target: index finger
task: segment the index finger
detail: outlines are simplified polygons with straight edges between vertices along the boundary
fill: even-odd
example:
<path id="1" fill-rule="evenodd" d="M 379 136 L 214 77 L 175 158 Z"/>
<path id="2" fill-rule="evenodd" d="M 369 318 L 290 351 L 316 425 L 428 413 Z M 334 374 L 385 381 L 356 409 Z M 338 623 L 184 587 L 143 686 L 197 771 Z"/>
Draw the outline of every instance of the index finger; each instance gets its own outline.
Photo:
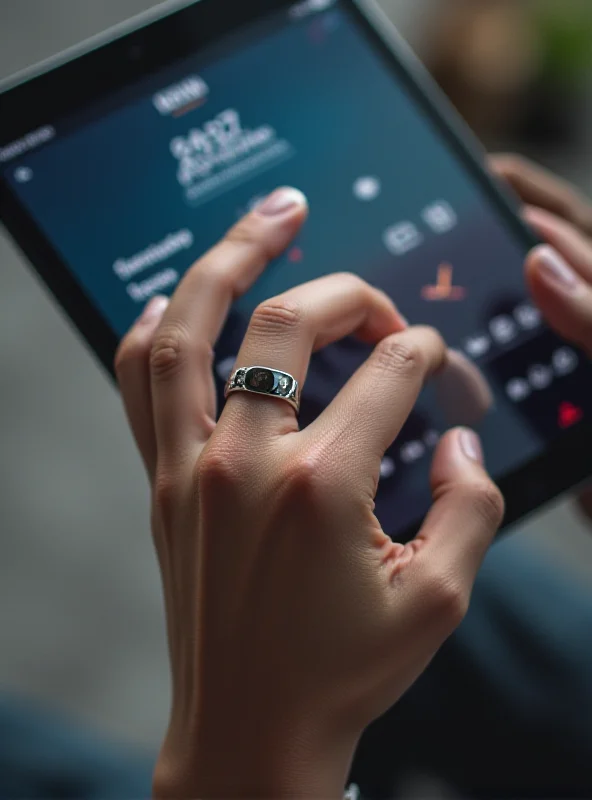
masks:
<path id="1" fill-rule="evenodd" d="M 225 321 L 232 302 L 249 289 L 270 261 L 284 250 L 300 228 L 307 214 L 307 203 L 303 194 L 296 189 L 286 187 L 277 190 L 229 231 L 224 238 L 199 260 L 186 275 L 173 297 L 155 336 L 151 357 L 151 378 L 156 438 L 160 456 L 178 458 L 183 452 L 204 444 L 215 425 L 215 389 L 211 366 L 213 347 Z"/>

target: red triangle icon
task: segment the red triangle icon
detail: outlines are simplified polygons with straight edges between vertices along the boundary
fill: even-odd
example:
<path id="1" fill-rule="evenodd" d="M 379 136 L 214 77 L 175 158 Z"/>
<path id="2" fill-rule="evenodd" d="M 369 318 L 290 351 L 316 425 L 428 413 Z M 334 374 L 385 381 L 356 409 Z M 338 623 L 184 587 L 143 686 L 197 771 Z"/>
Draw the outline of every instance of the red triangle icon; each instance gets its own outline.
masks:
<path id="1" fill-rule="evenodd" d="M 582 409 L 569 402 L 565 402 L 560 405 L 558 419 L 559 425 L 562 429 L 566 429 L 572 427 L 581 422 L 584 416 L 584 413 Z"/>

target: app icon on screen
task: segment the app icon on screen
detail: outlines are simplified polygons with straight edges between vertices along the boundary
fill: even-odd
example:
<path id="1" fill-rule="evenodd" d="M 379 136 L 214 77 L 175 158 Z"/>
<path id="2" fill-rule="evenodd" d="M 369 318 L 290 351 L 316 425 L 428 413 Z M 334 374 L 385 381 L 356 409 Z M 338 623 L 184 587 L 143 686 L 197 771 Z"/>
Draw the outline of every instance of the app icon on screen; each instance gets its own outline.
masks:
<path id="1" fill-rule="evenodd" d="M 514 378 L 506 385 L 506 392 L 509 398 L 513 402 L 518 403 L 522 402 L 531 395 L 531 387 L 527 380 L 520 378 Z"/>
<path id="2" fill-rule="evenodd" d="M 362 176 L 356 180 L 353 186 L 353 193 L 356 198 L 357 199 L 363 202 L 369 202 L 376 199 L 381 194 L 381 182 L 376 176 Z"/>
<path id="3" fill-rule="evenodd" d="M 575 351 L 568 347 L 557 349 L 553 355 L 552 359 L 553 367 L 557 376 L 562 377 L 573 373 L 579 365 L 579 360 Z"/>
<path id="4" fill-rule="evenodd" d="M 438 234 L 444 234 L 456 227 L 458 220 L 458 216 L 450 204 L 446 201 L 441 200 L 434 203 L 425 208 L 422 213 L 422 217 L 427 226 L 434 232 Z"/>
<path id="5" fill-rule="evenodd" d="M 574 426 L 583 420 L 584 416 L 583 410 L 579 407 L 569 402 L 563 402 L 560 406 L 558 414 L 558 419 L 559 427 L 563 429 L 567 429 Z"/>
<path id="6" fill-rule="evenodd" d="M 381 479 L 387 479 L 391 477 L 396 472 L 396 467 L 395 463 L 393 459 L 387 456 L 385 456 L 382 460 L 380 468 L 380 475 Z"/>
<path id="7" fill-rule="evenodd" d="M 33 176 L 33 170 L 26 166 L 21 166 L 15 170 L 14 174 L 14 178 L 17 183 L 27 183 L 32 180 Z"/>
<path id="8" fill-rule="evenodd" d="M 484 334 L 476 334 L 478 335 L 471 336 L 466 339 L 464 345 L 465 352 L 473 359 L 480 358 L 484 356 L 490 351 L 492 344 L 490 337 Z"/>
<path id="9" fill-rule="evenodd" d="M 417 248 L 424 241 L 424 237 L 415 225 L 411 222 L 405 221 L 396 224 L 388 228 L 384 233 L 383 240 L 388 250 L 394 255 L 401 256 Z"/>
<path id="10" fill-rule="evenodd" d="M 542 323 L 542 314 L 535 306 L 529 303 L 525 303 L 517 307 L 514 312 L 514 318 L 523 330 L 533 330 L 539 327 Z"/>
<path id="11" fill-rule="evenodd" d="M 400 451 L 400 457 L 404 464 L 411 464 L 421 459 L 426 453 L 426 447 L 424 443 L 420 441 L 411 441 L 403 446 Z"/>
<path id="12" fill-rule="evenodd" d="M 513 341 L 518 335 L 518 329 L 516 324 L 510 316 L 502 315 L 493 319 L 490 323 L 490 331 L 493 338 L 498 344 L 504 345 Z"/>
<path id="13" fill-rule="evenodd" d="M 547 389 L 552 384 L 554 376 L 550 367 L 539 364 L 531 367 L 528 372 L 528 379 L 532 388 L 535 390 L 540 391 Z"/>

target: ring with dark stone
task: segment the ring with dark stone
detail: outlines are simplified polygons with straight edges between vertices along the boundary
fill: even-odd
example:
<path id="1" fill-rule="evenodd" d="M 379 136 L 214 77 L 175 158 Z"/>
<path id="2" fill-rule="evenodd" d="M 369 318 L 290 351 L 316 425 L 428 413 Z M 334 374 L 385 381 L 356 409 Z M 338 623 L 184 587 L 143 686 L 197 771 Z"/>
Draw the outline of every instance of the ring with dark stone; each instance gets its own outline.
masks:
<path id="1" fill-rule="evenodd" d="M 287 401 L 298 412 L 300 403 L 299 388 L 298 383 L 294 377 L 282 371 L 260 366 L 238 368 L 230 377 L 225 388 L 225 397 L 232 393 L 240 391 L 261 394 Z"/>
<path id="2" fill-rule="evenodd" d="M 275 378 L 274 374 L 271 370 L 263 368 L 252 368 L 247 371 L 245 379 L 245 387 L 250 390 L 262 393 L 267 393 L 272 390 L 275 384 Z"/>

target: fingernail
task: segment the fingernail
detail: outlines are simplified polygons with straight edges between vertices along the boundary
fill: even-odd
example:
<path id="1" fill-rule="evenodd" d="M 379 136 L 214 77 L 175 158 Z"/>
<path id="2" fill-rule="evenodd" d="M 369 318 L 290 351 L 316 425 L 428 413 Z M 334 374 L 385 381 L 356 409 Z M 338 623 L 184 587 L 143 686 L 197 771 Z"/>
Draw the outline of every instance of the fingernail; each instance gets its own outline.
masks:
<path id="1" fill-rule="evenodd" d="M 483 465 L 484 461 L 484 456 L 480 438 L 478 436 L 474 431 L 468 429 L 460 430 L 459 437 L 459 441 L 461 449 L 466 457 L 471 460 Z"/>
<path id="2" fill-rule="evenodd" d="M 297 207 L 304 207 L 308 204 L 305 195 L 300 191 L 294 188 L 289 187 L 285 187 L 276 190 L 265 199 L 256 209 L 257 212 L 265 216 L 275 216 L 283 214 Z"/>
<path id="3" fill-rule="evenodd" d="M 154 296 L 146 306 L 139 320 L 139 324 L 148 324 L 153 322 L 156 320 L 161 318 L 169 303 L 169 299 L 164 296 Z"/>
<path id="4" fill-rule="evenodd" d="M 434 377 L 434 383 L 437 403 L 449 426 L 454 427 L 460 426 L 472 428 L 479 425 L 491 409 L 494 403 L 494 399 L 490 385 L 484 375 L 478 367 L 460 352 L 455 350 L 449 350 L 446 367 Z"/>
<path id="5" fill-rule="evenodd" d="M 537 249 L 537 261 L 539 268 L 539 272 L 545 281 L 564 291 L 574 292 L 580 287 L 581 283 L 579 277 L 558 252 L 552 246 L 544 245 Z"/>

